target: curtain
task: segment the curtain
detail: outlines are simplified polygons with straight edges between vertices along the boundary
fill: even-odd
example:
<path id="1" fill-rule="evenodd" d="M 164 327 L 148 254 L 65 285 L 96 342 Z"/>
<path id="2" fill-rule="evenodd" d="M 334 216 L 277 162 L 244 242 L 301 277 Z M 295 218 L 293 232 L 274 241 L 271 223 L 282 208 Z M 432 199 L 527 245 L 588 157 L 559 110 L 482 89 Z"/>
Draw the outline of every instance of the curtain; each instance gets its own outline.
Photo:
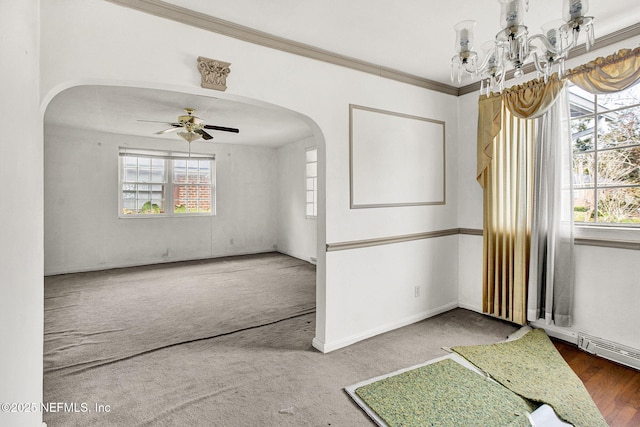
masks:
<path id="1" fill-rule="evenodd" d="M 591 93 L 598 94 L 608 93 L 623 90 L 635 84 L 640 78 L 640 47 L 633 50 L 623 49 L 616 53 L 605 58 L 600 57 L 595 60 L 569 71 L 566 75 L 574 84 Z"/>
<path id="2" fill-rule="evenodd" d="M 532 214 L 531 251 L 529 266 L 528 303 L 528 321 L 543 319 L 549 324 L 553 323 L 557 326 L 570 326 L 573 303 L 574 273 L 572 166 L 570 136 L 568 96 L 566 87 L 558 95 L 556 101 L 548 112 L 538 119 L 534 167 L 534 198 Z"/>
<path id="3" fill-rule="evenodd" d="M 502 95 L 482 96 L 479 101 L 478 142 L 478 162 L 477 179 L 484 190 L 483 267 L 483 312 L 520 324 L 527 323 L 527 293 L 529 278 L 530 249 L 533 215 L 534 181 L 534 155 L 536 128 L 536 118 L 548 111 L 562 88 L 562 83 L 555 77 L 547 84 L 536 81 L 505 91 Z"/>
<path id="4" fill-rule="evenodd" d="M 544 318 L 547 323 L 554 323 L 558 326 L 570 326 L 574 284 L 572 171 L 568 99 L 564 82 L 553 76 L 546 85 L 537 80 L 505 91 L 500 95 L 481 96 L 479 100 L 477 178 L 484 191 L 483 312 L 518 323 Z M 640 81 L 640 47 L 632 50 L 625 49 L 605 58 L 599 58 L 567 72 L 567 79 L 589 92 L 599 94 L 623 90 Z"/>

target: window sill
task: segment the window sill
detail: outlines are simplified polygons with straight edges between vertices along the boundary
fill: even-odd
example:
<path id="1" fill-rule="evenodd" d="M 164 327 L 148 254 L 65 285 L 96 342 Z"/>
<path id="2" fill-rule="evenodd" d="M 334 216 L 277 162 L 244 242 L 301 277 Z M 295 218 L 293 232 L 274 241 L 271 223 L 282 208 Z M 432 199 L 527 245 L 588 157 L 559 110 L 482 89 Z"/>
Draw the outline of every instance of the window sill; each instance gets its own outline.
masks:
<path id="1" fill-rule="evenodd" d="M 626 249 L 640 250 L 640 229 L 628 227 L 586 226 L 575 226 L 574 231 L 575 244 L 580 245 L 606 247 Z"/>
<path id="2" fill-rule="evenodd" d="M 119 215 L 118 218 L 121 219 L 140 219 L 163 218 L 182 218 L 213 217 L 217 215 L 210 213 L 190 213 L 188 214 L 181 214 L 177 215 L 165 214 L 141 215 Z"/>

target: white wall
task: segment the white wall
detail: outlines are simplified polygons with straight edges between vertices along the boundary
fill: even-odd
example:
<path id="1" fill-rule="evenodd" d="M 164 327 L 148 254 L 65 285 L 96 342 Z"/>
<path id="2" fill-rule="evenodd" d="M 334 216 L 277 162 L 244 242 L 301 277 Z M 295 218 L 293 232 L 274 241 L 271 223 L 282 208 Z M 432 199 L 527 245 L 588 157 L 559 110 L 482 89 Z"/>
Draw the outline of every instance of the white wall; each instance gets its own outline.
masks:
<path id="1" fill-rule="evenodd" d="M 278 149 L 278 187 L 279 191 L 278 206 L 278 251 L 307 261 L 317 258 L 317 219 L 306 217 L 306 148 L 315 147 L 316 141 L 312 137 L 303 140 L 285 145 Z"/>
<path id="2" fill-rule="evenodd" d="M 276 149 L 224 144 L 193 144 L 192 150 L 216 156 L 216 216 L 172 218 L 118 218 L 118 147 L 157 149 L 157 139 L 94 132 L 51 126 L 45 128 L 45 275 L 230 255 L 273 251 L 277 243 L 277 202 L 278 193 L 277 154 Z M 163 141 L 163 149 L 188 151 L 185 141 Z"/>
<path id="3" fill-rule="evenodd" d="M 332 252 L 327 252 L 327 262 L 332 268 L 327 274 L 327 282 L 341 284 L 331 287 L 332 312 L 336 311 L 349 314 L 345 316 L 332 316 L 328 318 L 328 329 L 343 331 L 340 339 L 324 344 L 327 351 L 342 347 L 395 328 L 404 326 L 457 307 L 457 272 L 456 259 L 458 251 L 458 237 L 454 235 L 439 238 L 411 241 L 395 244 Z"/>
<path id="4" fill-rule="evenodd" d="M 566 328 L 560 336 L 569 339 L 579 331 L 635 348 L 640 350 L 640 311 L 637 304 L 640 300 L 639 251 L 575 245 L 576 277 L 574 307 L 574 326 Z M 473 93 L 458 97 L 459 125 L 459 210 L 458 221 L 461 228 L 482 229 L 482 190 L 475 179 L 476 167 L 477 103 L 479 93 Z M 458 299 L 460 306 L 481 312 L 482 260 L 482 236 L 460 235 Z M 581 58 L 573 59 L 568 65 L 569 69 L 599 56 L 606 56 L 622 48 L 634 48 L 640 42 L 640 38 L 636 38 L 592 52 Z M 625 231 L 623 239 L 640 241 L 640 231 Z M 606 238 L 607 232 L 597 235 Z M 533 77 L 527 75 L 526 80 Z"/>
<path id="5" fill-rule="evenodd" d="M 195 66 L 195 59 L 200 55 L 232 62 L 227 91 L 215 95 L 235 100 L 259 100 L 301 113 L 312 127 L 319 150 L 319 183 L 317 321 L 315 345 L 322 349 L 331 348 L 354 337 L 365 337 L 364 331 L 342 328 L 346 324 L 359 324 L 358 317 L 363 310 L 386 312 L 386 317 L 365 328 L 379 332 L 397 326 L 398 319 L 406 319 L 406 303 L 390 302 L 386 297 L 390 288 L 398 287 L 379 275 L 367 283 L 367 290 L 371 297 L 366 300 L 353 299 L 347 311 L 343 302 L 353 284 L 351 278 L 368 270 L 370 259 L 366 250 L 343 251 L 325 255 L 324 244 L 425 232 L 457 227 L 457 102 L 455 97 L 247 43 L 138 12 L 99 0 L 67 0 L 66 2 L 42 2 L 42 69 L 41 93 L 44 104 L 63 88 L 78 84 L 107 82 L 177 90 L 198 94 L 210 93 L 200 87 L 200 76 Z M 349 210 L 349 131 L 348 108 L 350 103 L 439 120 L 446 122 L 447 160 L 447 205 L 438 206 Z M 425 295 L 447 294 L 448 283 L 455 283 L 457 275 L 457 247 L 440 238 L 422 246 L 414 256 L 426 261 L 433 257 L 443 257 L 444 262 L 438 266 L 449 280 L 426 282 Z M 378 249 L 396 262 L 386 264 L 390 271 L 402 271 L 406 264 L 395 256 L 398 245 L 386 245 Z M 403 279 L 411 287 L 422 279 L 414 274 Z M 415 310 L 426 316 L 432 311 L 423 306 Z M 342 262 L 347 258 L 358 262 Z"/>
<path id="6" fill-rule="evenodd" d="M 0 137 L 0 179 L 3 183 L 0 209 L 0 403 L 42 402 L 43 282 L 43 270 L 42 135 L 42 117 L 39 107 L 39 0 L 26 0 L 18 2 L 2 2 L 0 17 L 0 55 L 2 62 L 0 69 L 0 126 L 5 130 Z M 40 426 L 41 414 L 37 412 L 11 413 L 0 410 L 0 426 Z"/>
<path id="7" fill-rule="evenodd" d="M 458 169 L 459 197 L 458 226 L 462 228 L 482 230 L 483 226 L 482 210 L 483 206 L 483 194 L 482 189 L 476 180 L 476 162 L 478 98 L 478 92 L 458 97 L 458 116 L 459 142 Z M 466 235 L 459 235 L 459 267 L 458 300 L 461 307 L 480 312 L 482 311 L 482 236 Z"/>
<path id="8" fill-rule="evenodd" d="M 584 246 L 576 246 L 576 258 L 577 262 L 574 307 L 574 325 L 571 330 L 607 339 L 640 350 L 640 310 L 638 309 L 640 301 L 640 251 Z"/>

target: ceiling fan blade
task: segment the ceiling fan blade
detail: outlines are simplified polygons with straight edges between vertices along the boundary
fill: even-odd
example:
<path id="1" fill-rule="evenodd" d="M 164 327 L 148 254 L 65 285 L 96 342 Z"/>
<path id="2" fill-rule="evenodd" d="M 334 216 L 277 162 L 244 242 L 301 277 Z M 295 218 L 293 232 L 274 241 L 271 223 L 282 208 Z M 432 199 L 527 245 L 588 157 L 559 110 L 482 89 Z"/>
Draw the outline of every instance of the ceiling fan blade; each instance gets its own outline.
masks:
<path id="1" fill-rule="evenodd" d="M 175 131 L 181 128 L 181 126 L 174 126 L 174 127 L 160 131 L 154 133 L 157 134 L 159 134 L 157 135 L 168 133 L 174 131 Z"/>
<path id="2" fill-rule="evenodd" d="M 194 132 L 200 134 L 203 138 L 205 140 L 210 140 L 214 138 L 208 133 L 201 129 L 197 129 L 199 130 L 195 130 Z"/>
<path id="3" fill-rule="evenodd" d="M 148 120 L 138 119 L 137 120 L 137 121 L 142 122 L 160 123 L 163 123 L 173 125 L 173 123 L 165 121 Z"/>
<path id="4" fill-rule="evenodd" d="M 239 129 L 226 127 L 211 125 L 204 125 L 204 128 L 207 129 L 211 129 L 221 131 L 231 132 L 235 133 L 239 133 Z"/>

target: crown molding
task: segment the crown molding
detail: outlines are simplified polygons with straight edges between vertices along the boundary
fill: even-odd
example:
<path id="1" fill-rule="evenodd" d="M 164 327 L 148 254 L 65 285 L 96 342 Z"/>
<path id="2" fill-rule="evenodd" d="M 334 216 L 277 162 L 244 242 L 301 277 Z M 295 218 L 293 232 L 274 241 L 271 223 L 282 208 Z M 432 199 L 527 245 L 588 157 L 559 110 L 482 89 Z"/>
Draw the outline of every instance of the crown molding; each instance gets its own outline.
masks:
<path id="1" fill-rule="evenodd" d="M 475 82 L 459 88 L 394 69 L 332 52 L 309 45 L 260 31 L 212 16 L 168 3 L 161 0 L 105 0 L 112 3 L 163 18 L 254 44 L 309 58 L 427 89 L 455 96 L 460 96 L 480 90 L 480 82 Z M 625 40 L 640 35 L 640 23 L 635 24 L 596 39 L 592 50 L 599 49 Z M 586 46 L 582 44 L 572 49 L 568 55 L 568 59 L 574 58 L 587 53 Z M 534 64 L 527 64 L 524 68 L 525 75 L 535 72 Z M 510 70 L 505 77 L 507 81 L 512 79 L 514 71 Z"/>
<path id="2" fill-rule="evenodd" d="M 390 68 L 335 53 L 312 46 L 270 34 L 192 10 L 170 4 L 160 0 L 105 0 L 112 3 L 163 18 L 254 44 L 348 68 L 404 83 L 435 91 L 457 96 L 459 91 L 457 87 L 438 82 Z"/>

